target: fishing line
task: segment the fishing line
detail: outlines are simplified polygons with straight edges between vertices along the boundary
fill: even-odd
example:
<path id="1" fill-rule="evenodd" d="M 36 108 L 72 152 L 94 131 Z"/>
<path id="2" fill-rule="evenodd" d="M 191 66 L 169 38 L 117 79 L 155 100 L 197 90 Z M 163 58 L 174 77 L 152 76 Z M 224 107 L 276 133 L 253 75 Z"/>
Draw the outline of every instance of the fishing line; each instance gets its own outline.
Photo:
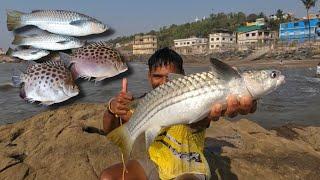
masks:
<path id="1" fill-rule="evenodd" d="M 125 174 L 126 173 L 128 173 L 128 171 L 126 167 L 124 159 L 124 155 L 122 151 L 121 154 L 121 156 L 123 165 L 122 178 L 124 180 Z M 120 121 L 120 127 L 123 125 L 121 117 L 120 119 L 119 117 Z"/>

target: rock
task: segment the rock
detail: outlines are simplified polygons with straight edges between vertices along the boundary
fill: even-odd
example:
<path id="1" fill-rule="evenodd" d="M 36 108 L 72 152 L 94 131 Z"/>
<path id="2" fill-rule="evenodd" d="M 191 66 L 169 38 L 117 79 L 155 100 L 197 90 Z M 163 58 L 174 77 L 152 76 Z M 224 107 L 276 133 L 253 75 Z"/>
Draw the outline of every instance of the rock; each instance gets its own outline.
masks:
<path id="1" fill-rule="evenodd" d="M 101 171 L 112 164 L 121 162 L 121 155 L 118 148 L 108 141 L 102 131 L 102 119 L 106 104 L 77 104 L 41 113 L 29 119 L 13 124 L 0 126 L 0 179 L 97 179 Z M 211 127 L 207 129 L 206 150 L 213 174 L 213 179 L 220 177 L 228 179 L 320 179 L 319 127 L 301 127 L 295 126 L 272 130 L 267 130 L 255 123 L 248 120 L 242 120 L 235 122 L 220 120 L 211 124 Z M 134 147 L 133 158 L 141 158 L 146 157 L 145 147 L 143 137 L 139 137 Z"/>

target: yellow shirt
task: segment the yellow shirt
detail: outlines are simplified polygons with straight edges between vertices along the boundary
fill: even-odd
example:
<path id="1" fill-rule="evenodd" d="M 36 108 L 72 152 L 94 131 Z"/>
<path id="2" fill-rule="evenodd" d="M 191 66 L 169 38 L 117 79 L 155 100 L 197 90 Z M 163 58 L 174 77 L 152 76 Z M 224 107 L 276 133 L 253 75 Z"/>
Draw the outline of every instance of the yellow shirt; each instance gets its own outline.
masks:
<path id="1" fill-rule="evenodd" d="M 149 152 L 150 159 L 158 166 L 159 176 L 162 179 L 172 179 L 177 177 L 186 173 L 205 174 L 208 178 L 210 175 L 210 170 L 207 162 L 203 154 L 205 134 L 205 129 L 198 132 L 194 132 L 188 125 L 176 125 L 167 128 L 163 128 L 158 135 L 155 140 L 150 146 L 148 150 Z"/>

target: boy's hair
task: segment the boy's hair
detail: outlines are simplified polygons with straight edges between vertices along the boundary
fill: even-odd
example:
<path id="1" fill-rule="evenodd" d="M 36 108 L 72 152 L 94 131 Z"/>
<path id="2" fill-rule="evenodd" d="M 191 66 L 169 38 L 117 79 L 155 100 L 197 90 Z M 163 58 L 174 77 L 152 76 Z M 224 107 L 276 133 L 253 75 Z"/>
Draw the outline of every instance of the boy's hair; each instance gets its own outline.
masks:
<path id="1" fill-rule="evenodd" d="M 173 50 L 167 47 L 166 47 L 156 51 L 149 59 L 148 61 L 149 71 L 150 71 L 158 67 L 165 66 L 171 64 L 172 64 L 177 68 L 178 72 L 179 73 L 184 74 L 183 64 L 183 60 L 181 56 Z"/>

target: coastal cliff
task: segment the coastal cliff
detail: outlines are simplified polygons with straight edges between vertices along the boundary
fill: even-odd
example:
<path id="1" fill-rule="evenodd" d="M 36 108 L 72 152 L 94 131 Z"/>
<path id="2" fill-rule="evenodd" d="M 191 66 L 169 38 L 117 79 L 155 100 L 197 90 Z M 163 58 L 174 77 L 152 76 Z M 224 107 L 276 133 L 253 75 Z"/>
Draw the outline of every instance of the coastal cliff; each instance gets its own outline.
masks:
<path id="1" fill-rule="evenodd" d="M 103 169 L 115 163 L 121 162 L 121 156 L 118 148 L 108 141 L 102 131 L 102 119 L 106 104 L 76 104 L 44 112 L 33 117 L 14 124 L 0 126 L 0 179 L 97 179 Z M 213 173 L 213 179 L 320 179 L 320 127 L 302 127 L 294 125 L 289 125 L 268 130 L 251 121 L 245 119 L 233 122 L 222 119 L 211 123 L 211 127 L 207 129 L 206 151 L 210 156 L 209 162 Z M 133 152 L 133 158 L 145 157 L 143 137 L 138 139 Z"/>

